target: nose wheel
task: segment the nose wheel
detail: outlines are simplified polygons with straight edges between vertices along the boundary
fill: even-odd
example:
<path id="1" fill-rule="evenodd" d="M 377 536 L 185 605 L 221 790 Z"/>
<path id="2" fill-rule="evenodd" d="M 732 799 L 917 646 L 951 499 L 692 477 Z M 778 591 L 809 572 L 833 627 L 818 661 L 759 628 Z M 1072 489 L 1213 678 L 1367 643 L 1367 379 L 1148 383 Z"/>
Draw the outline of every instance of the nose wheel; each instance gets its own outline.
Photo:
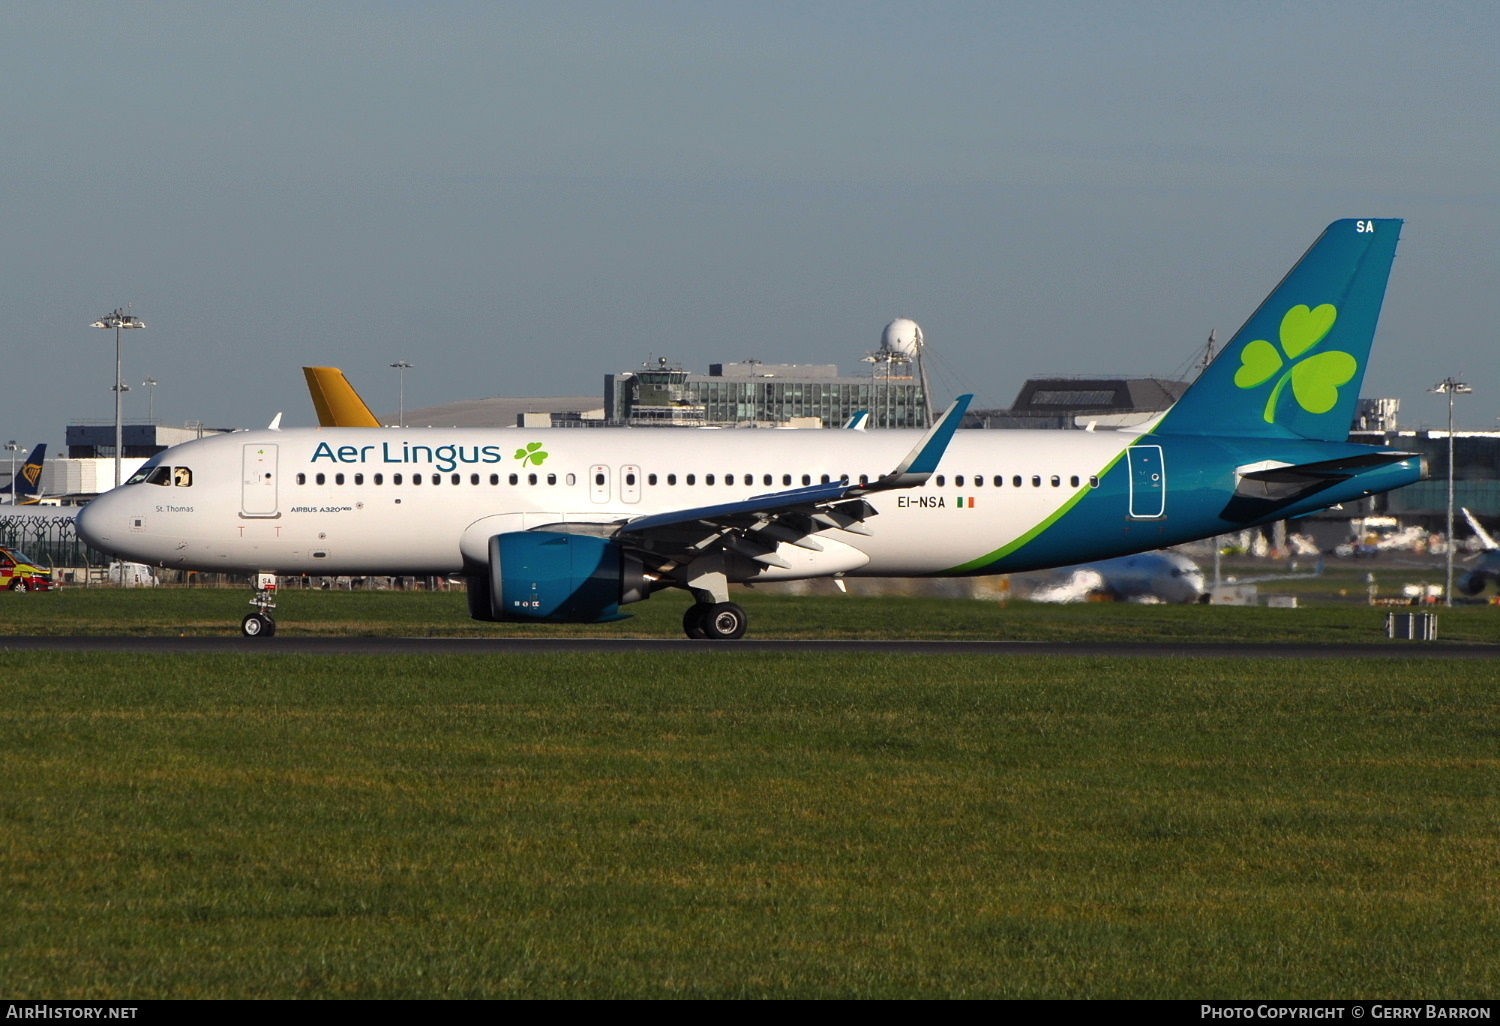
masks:
<path id="1" fill-rule="evenodd" d="M 264 613 L 257 612 L 246 615 L 243 619 L 241 625 L 242 634 L 246 637 L 269 637 L 275 635 L 276 625 L 274 619 Z"/>
<path id="2" fill-rule="evenodd" d="M 744 610 L 733 602 L 717 603 L 696 603 L 688 608 L 684 616 L 683 625 L 686 636 L 692 639 L 721 640 L 735 640 L 743 637 L 747 630 L 748 620 Z"/>
<path id="3" fill-rule="evenodd" d="M 243 636 L 249 638 L 274 636 L 276 629 L 276 623 L 268 611 L 275 608 L 276 577 L 272 574 L 263 573 L 256 575 L 256 591 L 249 604 L 255 607 L 255 611 L 245 616 L 240 623 Z"/>

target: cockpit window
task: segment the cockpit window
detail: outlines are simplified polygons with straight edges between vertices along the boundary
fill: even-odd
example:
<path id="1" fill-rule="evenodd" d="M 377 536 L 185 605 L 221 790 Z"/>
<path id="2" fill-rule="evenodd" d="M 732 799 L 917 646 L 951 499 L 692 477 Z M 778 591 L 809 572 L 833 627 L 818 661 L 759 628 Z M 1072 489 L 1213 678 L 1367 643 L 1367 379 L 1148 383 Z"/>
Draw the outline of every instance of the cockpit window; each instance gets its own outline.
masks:
<path id="1" fill-rule="evenodd" d="M 127 485 L 137 484 L 145 481 L 151 473 L 159 468 L 158 466 L 147 464 L 138 469 L 126 482 Z"/>
<path id="2" fill-rule="evenodd" d="M 173 480 L 173 485 L 177 487 L 191 487 L 193 479 L 193 472 L 189 467 L 174 467 L 172 476 Z"/>
<path id="3" fill-rule="evenodd" d="M 159 466 L 152 469 L 150 473 L 146 478 L 146 483 L 161 486 L 170 486 L 171 482 L 170 468 L 166 466 Z"/>

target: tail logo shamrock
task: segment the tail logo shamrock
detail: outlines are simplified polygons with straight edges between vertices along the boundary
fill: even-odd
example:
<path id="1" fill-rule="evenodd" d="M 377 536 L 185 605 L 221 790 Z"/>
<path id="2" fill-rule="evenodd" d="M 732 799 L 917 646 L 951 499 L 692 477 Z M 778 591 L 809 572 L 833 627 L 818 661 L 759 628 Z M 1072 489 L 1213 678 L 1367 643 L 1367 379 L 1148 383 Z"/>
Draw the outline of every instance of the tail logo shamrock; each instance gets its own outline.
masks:
<path id="1" fill-rule="evenodd" d="M 1350 382 L 1358 372 L 1358 361 L 1351 353 L 1335 350 L 1306 355 L 1323 341 L 1333 328 L 1338 313 L 1335 305 L 1326 303 L 1313 308 L 1303 305 L 1291 306 L 1282 319 L 1279 331 L 1280 348 L 1263 338 L 1249 342 L 1241 352 L 1241 364 L 1234 376 L 1235 385 L 1242 389 L 1255 389 L 1280 374 L 1268 397 L 1263 416 L 1266 423 L 1275 423 L 1276 407 L 1286 385 L 1290 380 L 1293 396 L 1302 409 L 1315 414 L 1327 413 L 1338 404 L 1340 387 Z"/>

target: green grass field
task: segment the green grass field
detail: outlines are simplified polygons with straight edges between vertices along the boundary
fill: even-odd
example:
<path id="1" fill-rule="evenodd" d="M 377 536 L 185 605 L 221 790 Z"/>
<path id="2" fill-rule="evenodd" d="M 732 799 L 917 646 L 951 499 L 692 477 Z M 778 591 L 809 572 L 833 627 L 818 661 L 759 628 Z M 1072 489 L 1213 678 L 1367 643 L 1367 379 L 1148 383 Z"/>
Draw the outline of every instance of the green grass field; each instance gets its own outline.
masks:
<path id="1" fill-rule="evenodd" d="M 747 608 L 752 638 L 988 639 L 1039 641 L 1117 640 L 1370 642 L 1384 640 L 1386 609 L 1346 604 L 1309 605 L 1295 609 L 1090 603 L 1060 606 L 979 600 L 840 596 L 790 596 L 740 589 L 733 596 Z M 342 635 L 681 638 L 681 616 L 689 603 L 686 595 L 667 594 L 623 608 L 633 617 L 612 624 L 540 625 L 482 623 L 469 619 L 463 592 L 355 592 L 292 590 L 281 593 L 276 614 L 280 636 Z M 0 635 L 139 634 L 238 635 L 240 618 L 249 610 L 249 589 L 181 589 L 118 590 L 81 588 L 33 595 L 0 594 Z M 1500 644 L 1500 607 L 1461 606 L 1438 611 L 1440 640 Z"/>
<path id="2" fill-rule="evenodd" d="M 755 655 L 726 646 L 674 654 L 343 657 L 277 655 L 273 638 L 264 655 L 182 656 L 0 652 L 0 980 L 11 998 L 848 996 L 1121 997 L 1488 997 L 1500 984 L 1493 938 L 1500 933 L 1500 758 L 1496 663 L 1489 660 L 1313 660 Z M 1383 615 L 1369 608 L 1276 610 L 791 598 L 746 594 L 760 636 L 1211 637 L 1375 640 Z M 243 609 L 241 592 L 161 590 L 5 596 L 5 633 L 224 632 Z M 286 594 L 283 629 L 401 635 L 510 632 L 464 618 L 461 594 Z M 656 601 L 608 631 L 675 637 L 681 604 Z M 1443 610 L 1443 625 L 1494 642 L 1495 609 Z"/>
<path id="3" fill-rule="evenodd" d="M 1488 661 L 1281 661 L 754 656 L 450 658 L 0 656 L 5 696 L 0 722 L 0 974 L 11 997 L 511 996 L 1480 997 L 1500 987 L 1494 940 L 1500 927 L 1496 680 Z"/>

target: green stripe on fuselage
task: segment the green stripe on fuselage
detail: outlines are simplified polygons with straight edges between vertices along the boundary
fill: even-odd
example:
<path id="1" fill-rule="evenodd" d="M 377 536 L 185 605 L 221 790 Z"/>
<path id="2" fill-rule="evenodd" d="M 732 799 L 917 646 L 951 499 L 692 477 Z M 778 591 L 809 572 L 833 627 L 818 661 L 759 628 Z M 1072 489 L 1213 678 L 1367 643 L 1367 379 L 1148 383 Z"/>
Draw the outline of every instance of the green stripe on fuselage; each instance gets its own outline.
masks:
<path id="1" fill-rule="evenodd" d="M 948 574 L 968 573 L 985 567 L 1018 551 L 1038 537 L 1075 507 L 1083 498 L 1095 490 L 1092 486 L 1085 485 L 1049 516 L 1022 535 L 998 549 L 965 563 L 941 572 Z M 1139 439 L 1149 437 L 1149 431 L 1127 444 L 1096 476 L 1102 484 L 1105 477 L 1127 453 L 1132 446 L 1139 443 Z"/>

